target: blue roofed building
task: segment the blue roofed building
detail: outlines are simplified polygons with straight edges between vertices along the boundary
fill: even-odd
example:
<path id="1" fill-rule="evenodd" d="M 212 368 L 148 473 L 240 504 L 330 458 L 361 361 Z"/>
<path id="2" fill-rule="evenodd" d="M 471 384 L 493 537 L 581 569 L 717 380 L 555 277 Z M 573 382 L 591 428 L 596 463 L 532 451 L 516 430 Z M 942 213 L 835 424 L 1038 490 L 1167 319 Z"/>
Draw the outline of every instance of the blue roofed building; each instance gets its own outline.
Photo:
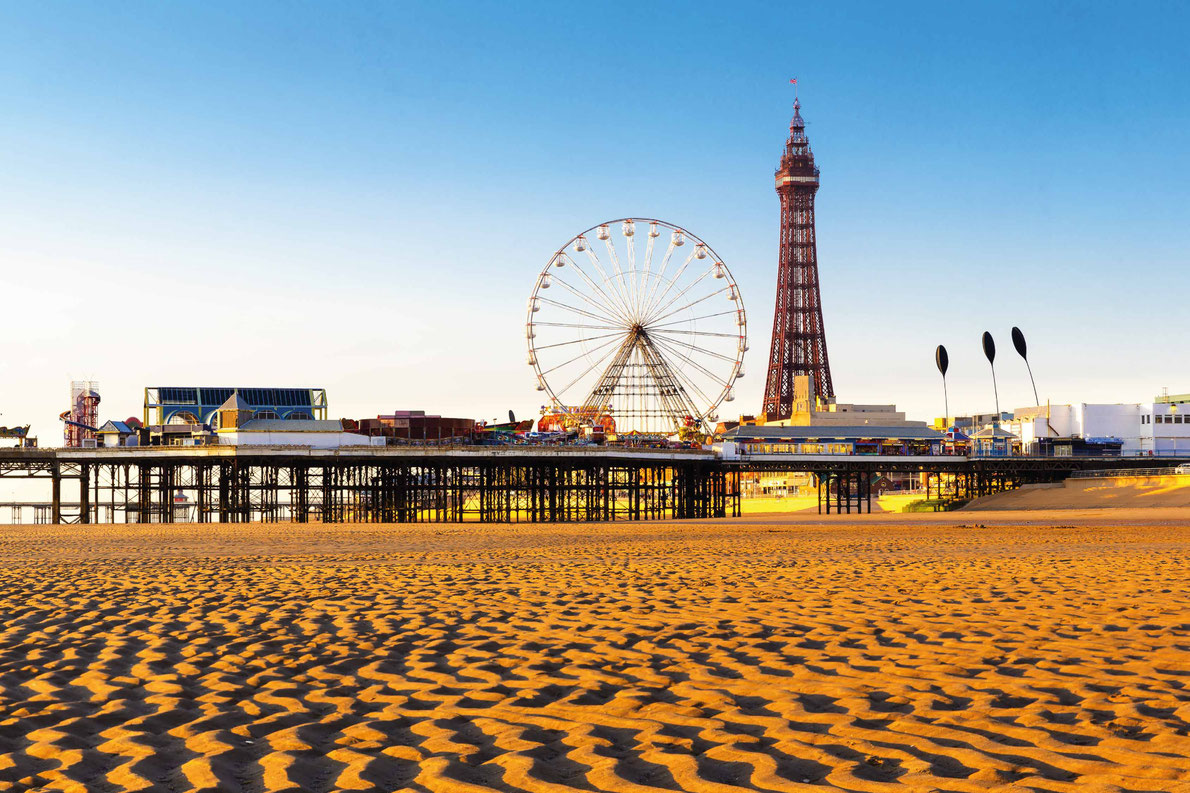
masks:
<path id="1" fill-rule="evenodd" d="M 159 386 L 145 388 L 143 421 L 146 425 L 203 424 L 216 428 L 218 409 L 235 394 L 243 409 L 251 418 L 273 420 L 327 420 L 327 402 L 325 389 L 316 388 L 266 387 L 235 387 Z"/>

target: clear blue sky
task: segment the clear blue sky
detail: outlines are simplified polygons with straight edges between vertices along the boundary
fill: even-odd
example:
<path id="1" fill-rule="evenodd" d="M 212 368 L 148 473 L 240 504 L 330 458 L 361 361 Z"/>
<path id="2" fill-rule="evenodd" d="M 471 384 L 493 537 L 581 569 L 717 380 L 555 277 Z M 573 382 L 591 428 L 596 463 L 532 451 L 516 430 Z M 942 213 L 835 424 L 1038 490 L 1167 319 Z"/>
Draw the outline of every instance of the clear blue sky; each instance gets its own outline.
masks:
<path id="1" fill-rule="evenodd" d="M 102 383 L 104 419 L 139 414 L 143 385 L 324 385 L 335 415 L 362 416 L 408 407 L 491 419 L 510 408 L 533 414 L 539 403 L 522 350 L 524 302 L 548 255 L 570 236 L 604 219 L 651 215 L 685 226 L 712 244 L 734 270 L 751 316 L 752 350 L 735 409 L 758 410 L 770 332 L 779 215 L 771 177 L 786 134 L 795 75 L 822 177 L 818 206 L 819 253 L 830 354 L 840 400 L 895 402 L 923 420 L 942 410 L 932 348 L 942 342 L 951 349 L 951 406 L 956 410 L 990 410 L 990 382 L 978 335 L 990 329 L 1000 342 L 1000 396 L 1005 409 L 1033 402 L 1026 375 L 1007 338 L 1012 324 L 1026 330 L 1043 400 L 1144 401 L 1162 388 L 1190 392 L 1190 7 L 1183 3 L 694 4 L 98 3 L 11 3 L 0 6 L 0 332 L 0 424 L 33 422 L 44 443 L 58 441 L 69 379 L 92 376 Z"/>

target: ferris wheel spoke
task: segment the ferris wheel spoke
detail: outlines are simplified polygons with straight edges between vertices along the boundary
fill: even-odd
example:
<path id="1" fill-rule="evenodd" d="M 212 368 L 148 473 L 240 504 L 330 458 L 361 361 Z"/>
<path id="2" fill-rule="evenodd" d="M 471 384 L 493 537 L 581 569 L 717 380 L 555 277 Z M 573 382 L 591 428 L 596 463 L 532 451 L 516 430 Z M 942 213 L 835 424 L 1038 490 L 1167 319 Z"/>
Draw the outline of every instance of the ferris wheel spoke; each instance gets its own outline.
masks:
<path id="1" fill-rule="evenodd" d="M 702 403 L 709 406 L 714 404 L 713 400 L 705 394 L 699 386 L 687 375 L 679 369 L 674 369 L 674 376 L 679 382 L 684 384 L 684 395 L 688 401 L 686 408 L 686 412 L 694 418 L 701 418 L 701 413 L 694 401 L 692 394 L 698 398 Z"/>
<path id="2" fill-rule="evenodd" d="M 596 415 L 606 412 L 617 389 L 620 385 L 638 344 L 638 337 L 634 334 L 626 337 L 618 349 L 615 356 L 585 398 L 582 406 L 584 411 L 591 411 Z"/>
<path id="3" fill-rule="evenodd" d="M 671 351 L 672 354 L 678 357 L 683 361 L 689 364 L 712 381 L 719 382 L 724 379 L 690 357 L 671 340 L 663 339 L 656 339 L 659 345 Z"/>
<path id="4" fill-rule="evenodd" d="M 697 369 L 699 373 L 713 382 L 719 382 L 724 379 L 700 364 L 689 356 L 690 349 L 679 344 L 669 339 L 651 337 L 657 348 L 665 354 L 673 357 Z M 675 371 L 689 382 L 693 388 L 699 391 L 701 396 L 705 397 L 697 380 L 680 366 L 669 364 Z"/>
<path id="5" fill-rule="evenodd" d="M 571 345 L 585 343 L 605 338 L 614 337 L 619 337 L 623 335 L 623 331 L 619 331 L 611 333 L 590 337 L 582 338 L 540 346 L 534 346 L 532 351 L 537 352 L 544 350 L 557 348 Z"/>
<path id="6" fill-rule="evenodd" d="M 658 330 L 656 326 L 651 326 L 646 329 L 651 333 L 654 332 L 669 333 L 671 334 L 676 333 L 684 335 L 690 335 L 739 339 L 739 334 L 724 333 L 704 331 L 688 330 L 683 330 L 679 331 L 671 329 Z"/>
<path id="7" fill-rule="evenodd" d="M 691 251 L 665 288 L 650 306 L 650 312 L 652 311 L 652 307 L 661 302 L 670 291 L 677 283 L 696 255 L 699 247 L 696 244 Z"/>
<path id="8" fill-rule="evenodd" d="M 568 359 L 549 368 L 540 372 L 542 376 L 552 373 L 572 364 L 589 358 L 590 354 L 598 350 L 616 343 L 616 338 L 611 340 L 595 346 L 579 355 Z"/>
<path id="9" fill-rule="evenodd" d="M 545 321 L 541 322 L 534 321 L 531 326 L 535 327 L 554 327 L 571 328 L 591 330 L 608 330 L 624 332 L 623 327 L 618 325 L 595 325 L 575 323 L 562 323 Z"/>
<path id="10" fill-rule="evenodd" d="M 577 307 L 547 298 L 539 296 L 536 298 L 542 302 L 576 313 L 601 322 L 616 322 L 615 318 L 607 316 L 599 315 L 586 311 Z"/>
<path id="11" fill-rule="evenodd" d="M 672 236 L 663 258 L 661 266 L 654 282 L 650 287 L 648 295 L 646 298 L 646 305 L 651 304 L 654 296 L 659 286 L 663 281 L 664 277 L 673 253 L 676 249 Z"/>
<path id="12" fill-rule="evenodd" d="M 683 384 L 684 379 L 693 386 L 703 400 L 707 399 L 700 389 L 687 378 L 684 378 L 679 368 L 671 365 L 655 340 L 644 336 L 642 346 L 652 355 L 645 355 L 650 364 L 649 370 L 658 386 L 659 394 L 663 400 L 676 407 L 676 411 L 671 408 L 671 413 L 676 422 L 680 422 L 684 415 L 698 416 L 699 411 Z"/>
<path id="13" fill-rule="evenodd" d="M 626 308 L 630 317 L 635 317 L 632 302 L 627 291 L 624 274 L 620 265 L 618 256 L 617 254 L 609 232 L 608 238 L 604 241 L 611 261 L 616 274 L 615 285 L 624 302 Z"/>
<path id="14" fill-rule="evenodd" d="M 554 393 L 557 398 L 558 398 L 577 383 L 592 372 L 611 356 L 621 349 L 622 345 L 615 347 L 611 347 L 597 360 L 560 390 Z"/>
<path id="15" fill-rule="evenodd" d="M 662 360 L 646 341 L 641 347 L 641 357 L 645 371 L 656 387 L 656 400 L 662 413 L 674 429 L 681 425 L 683 411 L 683 401 L 677 397 L 681 387 L 672 376 Z"/>
<path id="16" fill-rule="evenodd" d="M 555 275 L 552 277 L 553 283 L 560 285 L 573 295 L 588 304 L 594 309 L 599 312 L 603 312 L 610 308 L 614 311 L 615 307 L 600 303 L 596 301 L 586 294 L 580 291 L 559 277 Z M 605 318 L 610 321 L 623 321 L 627 324 L 625 317 L 614 317 L 609 315 Z"/>
<path id="17" fill-rule="evenodd" d="M 625 235 L 627 270 L 625 274 L 625 287 L 631 299 L 630 304 L 633 310 L 633 317 L 640 318 L 640 309 L 637 299 L 636 279 L 638 274 L 636 266 L 635 247 L 635 228 L 633 227 L 634 234 Z"/>
<path id="18" fill-rule="evenodd" d="M 658 321 L 669 318 L 718 295 L 729 291 L 733 287 L 729 286 L 710 293 L 700 298 L 660 316 L 655 317 L 654 321 Z"/>
<path id="19" fill-rule="evenodd" d="M 664 323 L 653 323 L 647 328 L 651 332 L 658 328 L 681 324 L 687 322 L 692 322 L 704 319 L 708 319 L 720 316 L 731 315 L 737 314 L 735 310 L 729 310 L 695 317 L 685 318 Z"/>
<path id="20" fill-rule="evenodd" d="M 643 296 L 650 286 L 649 279 L 655 239 L 655 224 L 650 224 L 647 234 L 646 252 L 645 253 L 644 264 L 639 277 L 639 293 Z"/>
<path id="21" fill-rule="evenodd" d="M 583 270 L 578 261 L 566 254 L 561 254 L 570 265 L 572 270 L 576 272 L 590 288 L 593 294 L 597 292 L 604 302 L 605 308 L 623 319 L 629 325 L 627 312 L 619 305 L 618 301 L 606 292 L 601 285 L 594 280 Z M 597 268 L 601 278 L 606 281 L 606 276 Z"/>
<path id="22" fill-rule="evenodd" d="M 669 353 L 697 369 L 713 382 L 719 383 L 723 380 L 684 354 L 679 350 L 673 349 L 671 344 L 659 339 L 654 339 L 658 347 L 669 351 Z M 678 367 L 671 367 L 677 376 L 684 378 L 699 395 L 701 399 L 709 405 L 715 403 L 702 390 L 693 379 Z"/>
<path id="23" fill-rule="evenodd" d="M 697 278 L 663 303 L 659 300 L 657 305 L 653 306 L 649 309 L 648 315 L 654 317 L 663 312 L 691 291 L 706 278 L 714 272 L 714 264 Z M 718 294 L 723 289 L 711 294 Z M 730 288 L 730 283 L 727 288 Z"/>
<path id="24" fill-rule="evenodd" d="M 615 294 L 615 298 L 613 302 L 617 302 L 625 316 L 630 316 L 630 309 L 617 288 L 617 282 L 603 268 L 600 263 L 597 255 L 591 245 L 587 245 L 585 251 L 589 260 L 595 269 L 599 274 L 603 282 L 611 292 Z M 608 294 L 609 300 L 612 298 Z"/>
<path id="25" fill-rule="evenodd" d="M 691 344 L 685 344 L 675 339 L 663 337 L 666 341 L 683 349 L 689 350 L 691 352 L 698 352 L 734 365 L 737 361 L 737 357 L 728 356 L 718 352 Z M 666 334 L 666 331 L 661 332 Z"/>

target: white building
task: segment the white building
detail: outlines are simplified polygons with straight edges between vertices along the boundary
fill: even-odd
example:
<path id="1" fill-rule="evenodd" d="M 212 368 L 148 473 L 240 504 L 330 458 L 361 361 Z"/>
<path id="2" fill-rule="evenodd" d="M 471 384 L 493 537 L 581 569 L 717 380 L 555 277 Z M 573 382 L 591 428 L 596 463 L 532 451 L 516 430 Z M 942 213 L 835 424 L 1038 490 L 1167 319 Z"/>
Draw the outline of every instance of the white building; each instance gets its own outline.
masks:
<path id="1" fill-rule="evenodd" d="M 1019 436 L 1026 451 L 1041 438 L 1080 438 L 1084 440 L 1115 439 L 1122 443 L 1121 453 L 1126 456 L 1137 455 L 1173 456 L 1190 454 L 1190 394 L 1160 398 L 1150 403 L 1105 404 L 1069 404 L 1040 406 L 1017 409 L 1008 429 Z"/>
<path id="2" fill-rule="evenodd" d="M 218 410 L 216 416 L 218 427 L 216 432 L 219 445 L 236 445 L 303 446 L 318 449 L 332 449 L 351 446 L 385 446 L 385 439 L 379 436 L 373 437 L 345 431 L 341 420 L 254 418 L 252 409 L 240 400 L 237 393 L 233 393 Z"/>
<path id="3" fill-rule="evenodd" d="M 251 445 L 263 445 L 280 446 L 285 445 L 304 446 L 316 449 L 331 449 L 352 446 L 385 446 L 385 437 L 372 437 L 344 431 L 340 420 L 308 420 L 252 419 L 244 422 L 234 429 L 220 429 L 217 434 L 219 444 L 240 446 Z"/>

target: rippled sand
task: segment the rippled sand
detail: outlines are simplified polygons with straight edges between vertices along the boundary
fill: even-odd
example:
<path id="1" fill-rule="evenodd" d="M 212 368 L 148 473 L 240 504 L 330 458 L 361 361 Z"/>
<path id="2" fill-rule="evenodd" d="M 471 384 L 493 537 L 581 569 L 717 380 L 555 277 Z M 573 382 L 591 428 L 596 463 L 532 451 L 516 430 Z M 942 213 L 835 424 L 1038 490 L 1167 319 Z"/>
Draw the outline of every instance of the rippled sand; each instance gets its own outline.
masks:
<path id="1" fill-rule="evenodd" d="M 1180 518 L 1150 527 L 1072 527 L 1068 513 L 1057 526 L 979 525 L 979 515 L 943 518 L 810 524 L 739 521 L 698 525 L 329 527 L 0 527 L 0 790 L 187 790 L 648 791 L 653 790 L 1190 791 L 1190 530 Z"/>

